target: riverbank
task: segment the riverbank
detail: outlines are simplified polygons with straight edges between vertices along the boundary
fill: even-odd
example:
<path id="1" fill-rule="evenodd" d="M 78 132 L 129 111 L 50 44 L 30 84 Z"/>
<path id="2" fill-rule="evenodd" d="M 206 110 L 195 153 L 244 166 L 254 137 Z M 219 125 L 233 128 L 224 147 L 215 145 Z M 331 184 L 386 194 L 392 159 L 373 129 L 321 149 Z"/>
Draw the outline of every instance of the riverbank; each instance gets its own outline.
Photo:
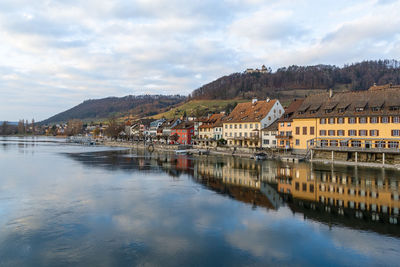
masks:
<path id="1" fill-rule="evenodd" d="M 268 155 L 272 157 L 271 158 L 285 162 L 297 162 L 302 160 L 312 162 L 318 163 L 339 165 L 354 166 L 366 167 L 375 168 L 382 168 L 400 170 L 400 165 L 396 164 L 397 165 L 368 162 L 355 162 L 339 160 L 323 159 L 315 159 L 310 160 L 302 158 L 295 154 L 287 153 L 282 153 L 274 150 L 273 155 Z M 146 149 L 156 151 L 173 152 L 179 149 L 179 145 L 161 145 L 163 144 L 146 145 L 142 143 L 119 142 L 113 141 L 104 141 L 103 144 L 104 146 L 115 147 L 119 147 L 141 149 Z M 244 158 L 254 158 L 255 151 L 247 151 L 224 147 L 219 147 L 215 148 L 207 149 L 200 147 L 194 147 L 188 150 L 196 155 L 200 151 L 207 151 L 211 155 L 215 155 L 232 156 Z"/>

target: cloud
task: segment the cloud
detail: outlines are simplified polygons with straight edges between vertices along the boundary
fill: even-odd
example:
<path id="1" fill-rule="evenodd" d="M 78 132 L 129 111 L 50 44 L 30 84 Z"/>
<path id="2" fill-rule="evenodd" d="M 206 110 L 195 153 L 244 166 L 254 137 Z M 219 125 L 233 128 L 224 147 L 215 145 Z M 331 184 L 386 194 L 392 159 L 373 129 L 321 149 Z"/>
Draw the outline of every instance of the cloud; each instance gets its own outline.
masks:
<path id="1" fill-rule="evenodd" d="M 333 4 L 322 4 L 317 0 L 287 1 L 232 0 L 218 1 L 195 1 L 189 2 L 180 0 L 128 1 L 124 0 L 110 1 L 80 0 L 66 1 L 43 1 L 33 3 L 27 0 L 4 1 L 0 2 L 0 69 L 8 70 L 0 75 L 0 119 L 14 120 L 35 116 L 38 121 L 79 103 L 88 98 L 100 98 L 113 95 L 118 96 L 143 93 L 188 94 L 196 88 L 221 76 L 242 71 L 248 67 L 258 67 L 265 64 L 274 68 L 295 64 L 342 64 L 366 59 L 389 58 L 399 58 L 399 36 L 398 31 L 400 19 L 396 13 L 400 6 L 399 1 L 337 1 Z M 27 106 L 28 97 L 34 107 Z M 50 101 L 56 104 L 49 107 Z M 12 99 L 13 105 L 7 103 Z"/>

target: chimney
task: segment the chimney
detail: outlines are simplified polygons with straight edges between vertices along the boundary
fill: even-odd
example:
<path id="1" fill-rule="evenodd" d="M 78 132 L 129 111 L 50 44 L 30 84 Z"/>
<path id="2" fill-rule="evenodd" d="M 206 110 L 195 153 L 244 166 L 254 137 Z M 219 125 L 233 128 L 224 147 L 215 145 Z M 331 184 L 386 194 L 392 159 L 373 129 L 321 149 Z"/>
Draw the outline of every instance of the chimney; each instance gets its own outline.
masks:
<path id="1" fill-rule="evenodd" d="M 258 98 L 253 98 L 252 101 L 253 106 L 258 100 L 256 99 Z"/>
<path id="2" fill-rule="evenodd" d="M 329 89 L 329 98 L 332 98 L 333 94 L 333 90 L 331 89 Z"/>

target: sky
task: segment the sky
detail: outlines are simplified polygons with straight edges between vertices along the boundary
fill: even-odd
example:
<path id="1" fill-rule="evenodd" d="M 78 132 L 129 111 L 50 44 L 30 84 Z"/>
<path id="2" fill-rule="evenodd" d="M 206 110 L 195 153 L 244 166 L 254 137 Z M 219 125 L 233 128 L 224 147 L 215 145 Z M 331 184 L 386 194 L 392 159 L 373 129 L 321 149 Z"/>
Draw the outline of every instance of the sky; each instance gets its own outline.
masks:
<path id="1" fill-rule="evenodd" d="M 158 0 L 0 0 L 0 120 L 16 121 L 23 118 L 41 120 L 72 107 L 87 99 L 142 94 L 189 94 L 195 89 L 222 76 L 243 71 L 247 68 L 259 68 L 264 64 L 275 70 L 280 67 L 298 65 L 333 64 L 338 66 L 363 60 L 400 59 L 400 1 L 380 0 L 353 1 L 349 0 L 324 1 L 318 0 L 275 1 L 247 0 L 204 0 L 198 1 Z"/>

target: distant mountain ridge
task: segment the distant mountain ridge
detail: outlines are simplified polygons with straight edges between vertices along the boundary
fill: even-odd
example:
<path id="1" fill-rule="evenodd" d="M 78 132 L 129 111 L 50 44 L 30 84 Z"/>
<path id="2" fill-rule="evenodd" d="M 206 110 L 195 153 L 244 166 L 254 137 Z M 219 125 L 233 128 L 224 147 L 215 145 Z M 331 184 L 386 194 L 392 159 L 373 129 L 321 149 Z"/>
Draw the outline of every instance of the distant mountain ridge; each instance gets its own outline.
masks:
<path id="1" fill-rule="evenodd" d="M 3 121 L 0 121 L 0 125 L 3 125 L 4 122 L 7 122 L 8 125 L 13 125 L 14 126 L 18 125 L 18 122 Z"/>
<path id="2" fill-rule="evenodd" d="M 136 96 L 131 95 L 123 97 L 109 97 L 101 99 L 95 99 L 87 100 L 72 108 L 51 117 L 39 123 L 46 124 L 65 122 L 71 119 L 80 119 L 85 121 L 106 119 L 112 116 L 120 117 L 122 116 L 131 115 L 139 117 L 150 116 L 164 111 L 169 108 L 186 100 L 186 96 L 174 95 L 144 95 Z"/>
<path id="3" fill-rule="evenodd" d="M 366 90 L 375 83 L 380 85 L 389 83 L 400 84 L 400 62 L 395 60 L 379 60 L 377 61 L 365 61 L 345 66 L 341 68 L 333 65 L 297 66 L 293 66 L 281 68 L 274 72 L 267 68 L 259 70 L 241 73 L 236 73 L 226 76 L 224 76 L 193 91 L 189 98 L 197 100 L 204 99 L 220 99 L 249 98 L 254 97 L 265 98 L 266 96 L 275 98 L 296 97 L 304 97 L 304 94 L 312 93 L 312 90 L 326 90 L 331 88 L 335 89 L 350 90 Z M 292 94 L 287 92 L 292 90 Z"/>

